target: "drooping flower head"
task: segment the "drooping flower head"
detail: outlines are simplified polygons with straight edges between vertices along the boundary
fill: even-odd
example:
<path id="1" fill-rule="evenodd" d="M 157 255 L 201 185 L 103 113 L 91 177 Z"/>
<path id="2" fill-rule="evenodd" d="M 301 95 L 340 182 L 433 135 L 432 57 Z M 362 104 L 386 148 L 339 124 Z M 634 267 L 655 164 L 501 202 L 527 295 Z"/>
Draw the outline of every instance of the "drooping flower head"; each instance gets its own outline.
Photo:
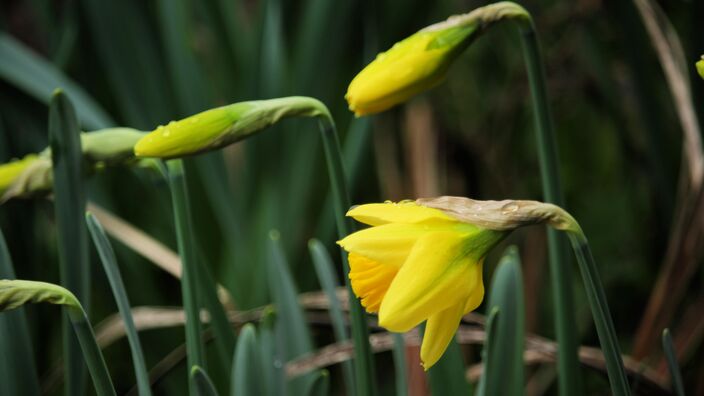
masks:
<path id="1" fill-rule="evenodd" d="M 221 148 L 261 131 L 285 118 L 294 117 L 330 117 L 326 106 L 316 99 L 308 97 L 293 96 L 266 100 L 240 102 L 202 112 L 178 121 L 173 121 L 157 128 L 138 141 L 134 148 L 134 154 L 138 157 L 151 157 L 167 159 L 196 154 Z"/>
<path id="2" fill-rule="evenodd" d="M 356 206 L 346 214 L 371 227 L 352 234 L 337 243 L 349 253 L 350 277 L 352 289 L 368 312 L 378 312 L 380 326 L 395 332 L 405 332 L 427 320 L 421 351 L 421 358 L 424 368 L 428 369 L 441 357 L 458 328 L 462 316 L 478 307 L 484 296 L 482 266 L 485 255 L 512 230 L 524 225 L 546 222 L 559 229 L 573 227 L 570 216 L 556 206 L 533 201 L 479 201 L 457 197 L 441 197 L 395 203 L 389 202 Z"/>
<path id="3" fill-rule="evenodd" d="M 428 26 L 396 44 L 389 50 L 380 54 L 355 77 L 349 85 L 346 97 L 350 109 L 358 116 L 381 112 L 407 100 L 414 96 L 439 84 L 444 80 L 449 67 L 454 60 L 470 43 L 492 24 L 507 18 L 515 18 L 529 20 L 529 14 L 520 6 L 511 2 L 500 2 L 479 8 L 467 14 L 454 16 L 443 22 Z"/>

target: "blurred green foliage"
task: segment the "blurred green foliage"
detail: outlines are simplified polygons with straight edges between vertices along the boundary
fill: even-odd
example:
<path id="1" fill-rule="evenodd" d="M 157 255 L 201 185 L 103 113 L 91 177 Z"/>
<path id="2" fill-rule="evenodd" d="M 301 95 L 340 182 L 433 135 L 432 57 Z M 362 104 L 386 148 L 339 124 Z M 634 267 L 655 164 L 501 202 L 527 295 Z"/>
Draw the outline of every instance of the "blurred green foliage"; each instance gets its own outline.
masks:
<path id="1" fill-rule="evenodd" d="M 477 199 L 540 198 L 540 184 L 526 76 L 514 26 L 501 26 L 482 38 L 452 68 L 447 82 L 411 103 L 370 119 L 353 119 L 343 98 L 348 82 L 378 52 L 424 26 L 486 3 L 477 1 L 370 1 L 282 0 L 14 1 L 0 3 L 1 40 L 29 49 L 60 74 L 72 99 L 82 102 L 70 89 L 77 86 L 95 106 L 76 103 L 85 130 L 113 125 L 150 130 L 173 119 L 232 102 L 288 95 L 310 95 L 328 104 L 341 132 L 353 203 L 403 199 L 426 193 L 470 196 Z M 616 325 L 626 354 L 664 257 L 676 201 L 681 151 L 681 131 L 662 70 L 632 2 L 536 0 L 521 2 L 533 14 L 543 46 L 568 210 L 579 220 L 592 243 Z M 238 309 L 258 307 L 272 300 L 267 277 L 270 229 L 280 231 L 280 243 L 299 291 L 319 289 L 305 243 L 314 236 L 331 248 L 335 229 L 327 176 L 316 124 L 296 119 L 220 152 L 189 159 L 185 168 L 194 175 L 191 191 L 197 243 L 216 279 L 230 291 Z M 167 184 L 150 173 L 116 168 L 101 173 L 88 181 L 89 198 L 175 249 L 176 243 Z M 11 201 L 0 207 L 0 222 L 19 278 L 59 283 L 56 228 L 51 201 Z M 47 147 L 48 96 L 55 87 L 24 86 L 5 71 L 0 86 L 0 162 Z M 528 331 L 553 337 L 542 230 L 522 230 L 505 242 L 523 247 Z M 132 305 L 180 305 L 179 283 L 118 242 L 114 246 Z M 59 313 L 38 305 L 26 309 L 40 377 L 46 382 L 61 355 Z M 704 50 L 704 1 L 661 2 L 681 38 L 694 77 L 693 63 Z M 181 327 L 140 332 L 148 368 L 184 342 Z M 96 323 L 117 310 L 94 251 L 90 318 Z M 126 339 L 104 350 L 118 393 L 125 393 L 134 383 Z M 686 387 L 701 390 L 702 346 L 696 342 L 681 365 Z M 575 286 L 582 343 L 597 344 L 583 292 Z M 171 395 L 185 389 L 186 369 L 159 382 L 158 389 Z M 701 297 L 702 274 L 700 269 L 675 316 L 675 325 L 687 304 Z M 704 120 L 704 83 L 692 77 L 695 107 Z M 0 58 L 0 69 L 40 76 L 40 71 L 8 62 Z M 426 142 L 436 163 L 427 165 L 414 149 Z M 332 339 L 330 326 L 312 331 L 318 341 Z M 429 191 L 417 169 L 431 168 Z M 497 253 L 487 258 L 486 280 L 498 259 Z M 589 387 L 604 387 L 598 375 L 589 377 Z M 334 371 L 330 386 L 343 388 Z M 421 134 L 415 124 L 431 126 Z M 223 379 L 209 371 L 216 384 Z"/>

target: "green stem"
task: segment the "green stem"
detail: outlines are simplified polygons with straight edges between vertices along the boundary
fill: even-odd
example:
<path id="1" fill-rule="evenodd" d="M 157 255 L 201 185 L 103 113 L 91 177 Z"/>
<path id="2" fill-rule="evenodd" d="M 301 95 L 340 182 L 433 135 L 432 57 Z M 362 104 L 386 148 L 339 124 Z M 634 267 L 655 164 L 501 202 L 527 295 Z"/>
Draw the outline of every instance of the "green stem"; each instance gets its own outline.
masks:
<path id="1" fill-rule="evenodd" d="M 319 122 L 330 179 L 333 198 L 336 223 L 339 237 L 343 238 L 353 231 L 353 222 L 344 215 L 350 206 L 350 201 L 346 185 L 342 159 L 337 131 L 333 120 L 327 113 L 319 117 Z M 348 291 L 353 341 L 355 350 L 355 357 L 354 362 L 356 382 L 355 386 L 358 395 L 375 395 L 376 391 L 373 379 L 373 363 L 371 349 L 368 339 L 369 333 L 364 310 L 352 290 L 349 278 L 345 276 L 345 283 Z M 343 274 L 349 274 L 349 266 L 346 255 L 343 251 L 342 256 Z"/>
<path id="2" fill-rule="evenodd" d="M 580 231 L 568 233 L 573 249 L 575 253 L 596 327 L 600 343 L 605 357 L 608 377 L 613 395 L 618 396 L 625 396 L 630 395 L 630 391 L 613 322 L 609 310 L 606 298 L 588 241 L 581 231 Z"/>
<path id="3" fill-rule="evenodd" d="M 92 328 L 84 311 L 73 307 L 67 307 L 68 315 L 82 350 L 84 358 L 91 376 L 93 380 L 96 392 L 98 396 L 116 395 L 107 367 L 95 338 Z"/>
<path id="4" fill-rule="evenodd" d="M 567 244 L 556 230 L 548 229 L 548 246 L 554 309 L 556 320 L 555 325 L 558 344 L 558 380 L 560 395 L 582 395 L 581 378 L 579 367 L 576 321 L 571 283 L 572 279 L 571 268 L 568 264 Z M 548 100 L 541 53 L 532 19 L 521 19 L 520 23 L 524 54 L 534 110 L 537 142 L 543 189 L 544 201 L 564 207 L 564 202 L 560 180 L 557 149 Z"/>
<path id="5" fill-rule="evenodd" d="M 197 297 L 197 286 L 195 268 L 196 254 L 193 235 L 191 233 L 192 228 L 189 199 L 186 186 L 187 182 L 182 160 L 176 159 L 166 162 L 169 169 L 170 188 L 172 197 L 178 248 L 181 257 L 182 273 L 182 297 L 186 315 L 186 323 L 185 327 L 186 335 L 187 363 L 189 367 L 197 366 L 204 367 L 203 347 L 201 341 L 201 327 Z M 196 394 L 194 379 L 189 375 L 189 387 L 192 394 Z"/>

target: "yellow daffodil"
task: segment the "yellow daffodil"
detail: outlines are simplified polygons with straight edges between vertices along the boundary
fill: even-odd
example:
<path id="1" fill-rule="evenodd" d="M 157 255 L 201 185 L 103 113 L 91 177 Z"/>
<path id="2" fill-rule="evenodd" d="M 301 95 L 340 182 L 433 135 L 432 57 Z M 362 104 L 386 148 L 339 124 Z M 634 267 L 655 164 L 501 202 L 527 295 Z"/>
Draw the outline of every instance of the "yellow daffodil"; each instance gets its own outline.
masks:
<path id="1" fill-rule="evenodd" d="M 350 109 L 358 116 L 381 112 L 441 83 L 444 79 L 451 63 L 476 37 L 490 25 L 506 18 L 529 19 L 529 14 L 520 6 L 511 2 L 499 2 L 475 10 L 467 14 L 454 16 L 443 22 L 428 26 L 396 44 L 389 50 L 380 54 L 351 81 L 346 96 Z"/>
<path id="2" fill-rule="evenodd" d="M 444 352 L 455 333 L 463 315 L 477 308 L 483 300 L 482 263 L 487 253 L 511 231 L 522 226 L 541 223 L 547 223 L 557 229 L 573 232 L 581 232 L 573 218 L 558 206 L 534 201 L 477 201 L 460 197 L 441 197 L 396 203 L 390 202 L 355 206 L 346 215 L 372 227 L 354 233 L 338 242 L 349 254 L 350 277 L 352 289 L 368 312 L 378 312 L 379 325 L 393 332 L 405 332 L 427 320 L 420 357 L 425 370 L 435 364 Z"/>
<path id="3" fill-rule="evenodd" d="M 29 166 L 37 159 L 37 155 L 29 155 L 24 158 L 0 165 L 0 196 L 2 196 L 11 186 L 24 170 Z"/>
<path id="4" fill-rule="evenodd" d="M 696 67 L 699 75 L 704 79 L 704 55 L 702 55 L 700 60 L 696 63 Z"/>
<path id="5" fill-rule="evenodd" d="M 352 234 L 338 242 L 349 254 L 350 271 L 349 275 L 353 290 L 368 312 L 378 312 L 380 325 L 394 332 L 406 332 L 422 322 L 428 320 L 421 350 L 421 359 L 426 370 L 436 363 L 453 337 L 463 315 L 477 308 L 483 299 L 482 262 L 487 252 L 505 236 L 506 232 L 490 230 L 458 220 L 437 209 L 410 202 L 358 205 L 346 214 L 373 227 Z"/>
<path id="6" fill-rule="evenodd" d="M 267 100 L 241 102 L 205 111 L 178 121 L 172 121 L 167 125 L 159 127 L 139 140 L 134 147 L 134 152 L 137 157 L 175 158 L 205 152 L 223 147 L 243 139 L 272 125 L 284 118 L 299 116 L 311 117 L 324 116 L 329 116 L 327 109 L 320 101 L 307 97 L 286 97 Z"/>

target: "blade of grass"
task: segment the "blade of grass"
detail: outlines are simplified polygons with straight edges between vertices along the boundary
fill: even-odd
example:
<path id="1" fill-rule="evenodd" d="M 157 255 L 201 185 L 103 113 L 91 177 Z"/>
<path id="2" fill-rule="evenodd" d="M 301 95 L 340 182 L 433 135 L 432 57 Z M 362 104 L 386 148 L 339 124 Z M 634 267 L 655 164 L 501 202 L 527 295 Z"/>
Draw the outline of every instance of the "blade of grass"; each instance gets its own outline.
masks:
<path id="1" fill-rule="evenodd" d="M 14 38 L 4 33 L 0 33 L 0 78 L 7 81 L 41 102 L 49 104 L 54 88 L 61 87 L 69 95 L 75 103 L 78 115 L 84 126 L 89 129 L 102 129 L 114 124 L 107 112 L 80 87 L 49 62 L 33 52 Z"/>
<path id="2" fill-rule="evenodd" d="M 486 321 L 486 329 L 484 345 L 481 354 L 484 368 L 477 387 L 476 393 L 478 396 L 493 395 L 498 393 L 493 393 L 496 389 L 489 389 L 490 386 L 497 385 L 493 382 L 489 382 L 491 373 L 489 371 L 492 366 L 491 360 L 495 357 L 493 352 L 495 347 L 497 346 L 497 339 L 496 335 L 499 322 L 499 314 L 500 312 L 498 307 L 492 307 Z M 500 376 L 498 372 L 495 376 Z"/>
<path id="3" fill-rule="evenodd" d="M 24 309 L 22 308 L 0 315 L 0 350 L 4 352 L 0 357 L 0 394 L 9 395 L 39 395 L 39 386 L 33 350 Z M 2 230 L 0 230 L 0 279 L 15 279 L 16 277 L 11 259 Z"/>
<path id="4" fill-rule="evenodd" d="M 231 379 L 231 396 L 256 396 L 261 395 L 260 377 L 258 376 L 260 365 L 260 358 L 257 351 L 257 339 L 255 327 L 251 324 L 246 324 L 242 329 L 239 335 L 232 365 L 233 369 Z"/>
<path id="5" fill-rule="evenodd" d="M 275 332 L 278 340 L 276 346 L 284 348 L 281 355 L 284 361 L 288 361 L 312 351 L 313 347 L 311 336 L 304 313 L 296 298 L 298 294 L 286 259 L 280 243 L 280 237 L 278 231 L 271 231 L 269 237 L 269 246 L 270 256 L 267 262 L 269 287 L 275 307 L 277 307 L 277 319 L 275 327 Z M 312 381 L 312 376 L 306 376 L 289 383 L 290 391 L 294 394 L 303 394 Z"/>
<path id="6" fill-rule="evenodd" d="M 501 319 L 495 326 L 494 334 L 496 339 L 492 341 L 492 355 L 489 361 L 485 365 L 487 386 L 486 384 L 487 394 L 494 394 L 517 395 L 522 394 L 524 388 L 523 359 L 525 331 L 525 316 L 523 302 L 524 298 L 522 276 L 518 251 L 515 246 L 511 246 L 504 253 L 495 271 L 491 285 L 487 308 L 490 311 L 497 307 L 501 313 Z"/>
<path id="7" fill-rule="evenodd" d="M 115 299 L 124 324 L 132 356 L 134 369 L 140 395 L 148 396 L 152 394 L 149 384 L 148 374 L 141 346 L 131 313 L 131 309 L 113 249 L 99 221 L 90 212 L 86 212 L 86 220 L 89 231 L 99 255 L 110 284 Z"/>
<path id="8" fill-rule="evenodd" d="M 196 269 L 196 249 L 192 232 L 192 223 L 189 200 L 187 190 L 187 181 L 183 166 L 182 160 L 171 160 L 167 162 L 174 215 L 178 248 L 182 261 L 182 297 L 187 319 L 185 329 L 188 360 L 188 367 L 204 366 L 204 357 L 201 336 L 202 332 L 197 298 L 198 294 L 198 285 Z M 189 386 L 191 393 L 195 393 L 195 384 L 189 376 Z"/>
<path id="9" fill-rule="evenodd" d="M 663 348 L 667 362 L 669 372 L 670 372 L 672 383 L 672 387 L 676 396 L 685 396 L 684 387 L 675 349 L 669 329 L 665 328 L 662 334 L 662 342 Z"/>
<path id="10" fill-rule="evenodd" d="M 207 374 L 201 367 L 197 366 L 193 366 L 190 373 L 191 379 L 196 385 L 196 396 L 217 396 L 218 394 L 212 382 Z"/>
<path id="11" fill-rule="evenodd" d="M 332 323 L 336 341 L 341 342 L 349 339 L 349 336 L 341 307 L 336 292 L 338 286 L 333 269 L 333 263 L 327 251 L 321 242 L 316 239 L 311 239 L 308 244 L 314 266 L 319 282 L 329 301 L 330 305 L 329 312 Z M 344 362 L 343 367 L 344 377 L 346 389 L 348 395 L 354 395 L 354 377 L 351 362 Z"/>
<path id="12" fill-rule="evenodd" d="M 81 143 L 79 137 L 80 131 L 72 103 L 61 90 L 55 90 L 49 109 L 49 137 L 52 154 L 54 189 L 54 203 L 57 231 L 61 283 L 68 289 L 73 291 L 86 310 L 90 310 L 90 267 L 88 257 L 88 246 L 87 235 L 83 219 L 85 208 L 85 196 L 83 180 Z M 78 341 L 70 328 L 70 324 L 65 317 L 63 322 L 64 340 L 64 354 L 66 362 L 66 394 L 84 394 L 86 374 Z"/>

